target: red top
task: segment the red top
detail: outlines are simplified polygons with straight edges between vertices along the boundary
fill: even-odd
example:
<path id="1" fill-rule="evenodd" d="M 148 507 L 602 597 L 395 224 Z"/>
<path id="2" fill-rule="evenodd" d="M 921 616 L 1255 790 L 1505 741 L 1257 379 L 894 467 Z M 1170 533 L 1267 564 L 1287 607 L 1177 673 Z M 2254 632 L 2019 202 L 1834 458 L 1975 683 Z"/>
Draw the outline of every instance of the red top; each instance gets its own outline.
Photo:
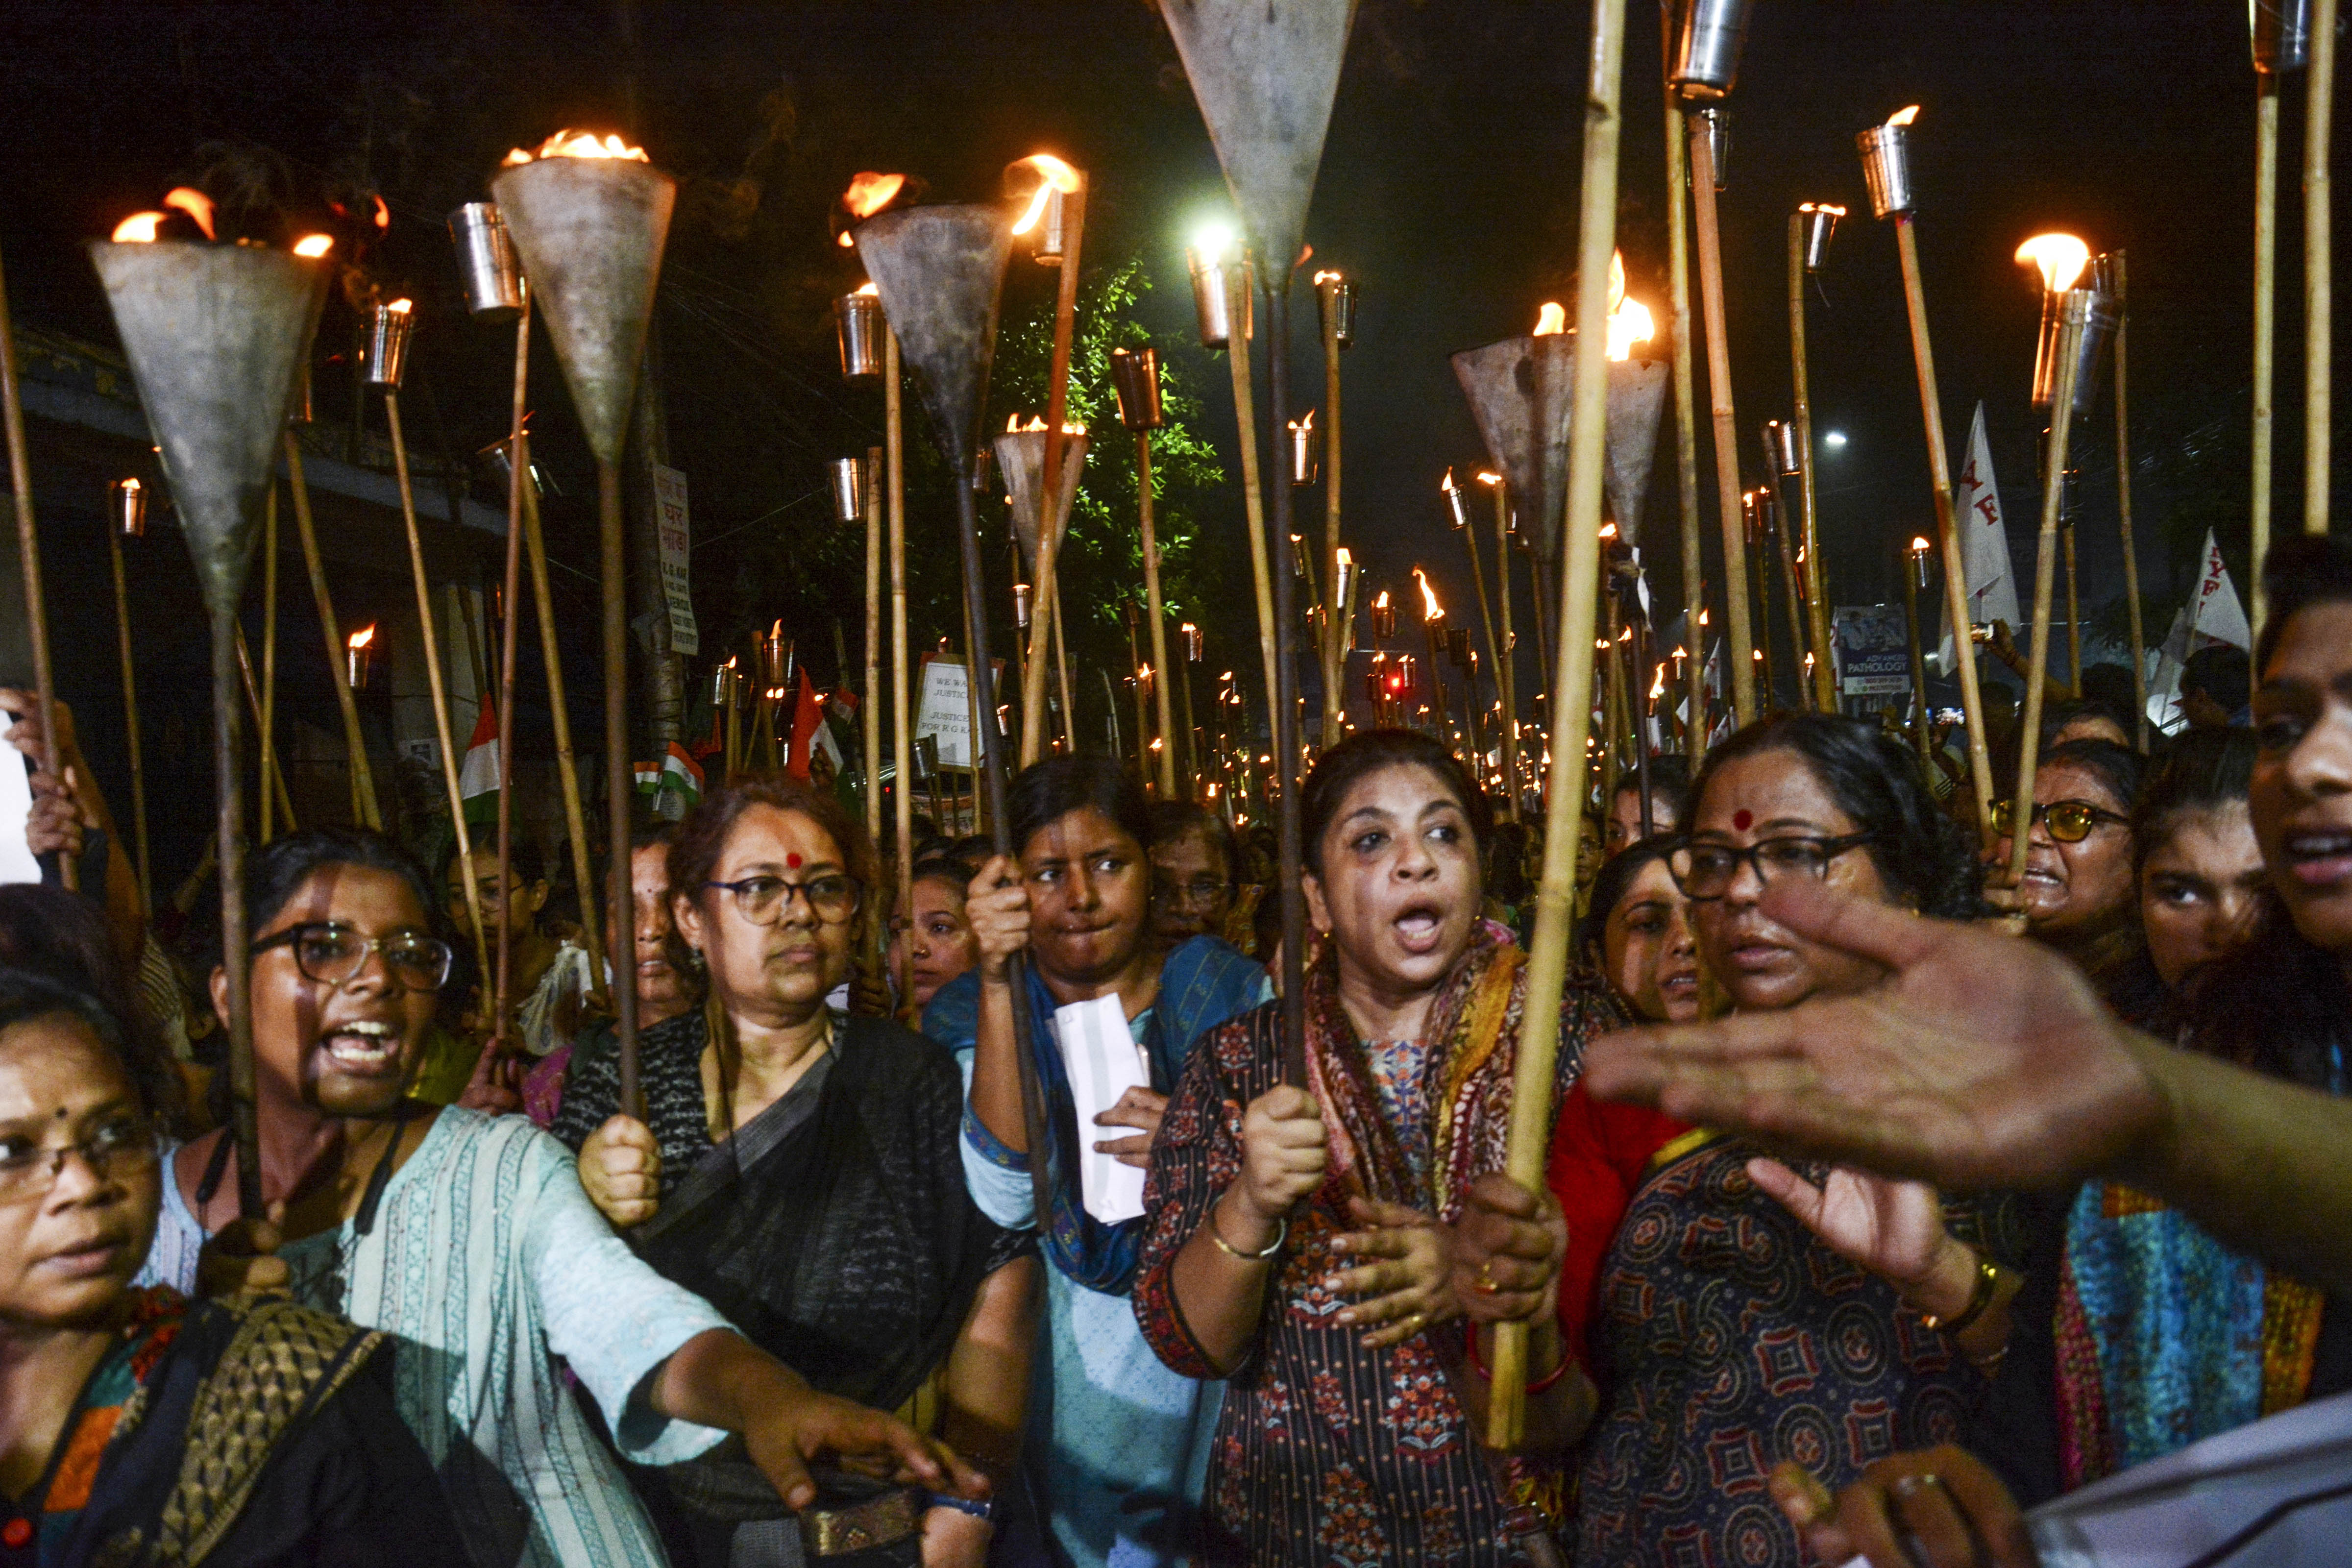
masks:
<path id="1" fill-rule="evenodd" d="M 1595 1100 L 1580 1079 L 1561 1105 L 1551 1146 L 1546 1181 L 1564 1212 L 1569 1230 L 1557 1309 L 1569 1355 L 1590 1369 L 1585 1337 L 1595 1310 L 1602 1265 L 1626 1208 L 1656 1152 L 1690 1128 L 1648 1107 Z"/>

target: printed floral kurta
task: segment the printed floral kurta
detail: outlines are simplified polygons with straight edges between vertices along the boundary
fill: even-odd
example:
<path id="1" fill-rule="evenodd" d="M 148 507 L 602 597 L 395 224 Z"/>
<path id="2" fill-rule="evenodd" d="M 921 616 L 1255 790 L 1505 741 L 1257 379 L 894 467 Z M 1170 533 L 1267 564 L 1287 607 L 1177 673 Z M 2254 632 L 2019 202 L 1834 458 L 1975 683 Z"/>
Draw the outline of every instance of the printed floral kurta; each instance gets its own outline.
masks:
<path id="1" fill-rule="evenodd" d="M 1268 1295 L 1267 1317 L 1247 1362 L 1232 1373 L 1211 1462 L 1205 1509 L 1216 1535 L 1205 1562 L 1370 1568 L 1372 1564 L 1501 1565 L 1528 1562 L 1528 1541 L 1547 1536 L 1549 1523 L 1535 1507 L 1516 1500 L 1547 1479 L 1516 1462 L 1500 1469 L 1475 1440 L 1441 1356 L 1456 1355 L 1465 1328 L 1458 1318 L 1391 1349 L 1365 1349 L 1357 1329 L 1332 1321 L 1349 1301 L 1325 1282 L 1355 1261 L 1332 1253 L 1331 1240 L 1355 1227 L 1344 1206 L 1363 1178 L 1336 1159 L 1329 1177 L 1292 1228 Z M 1212 1034 L 1192 1057 L 1157 1138 L 1146 1200 L 1151 1221 L 1134 1301 L 1146 1337 L 1170 1365 L 1192 1376 L 1214 1377 L 1218 1371 L 1192 1340 L 1173 1294 L 1172 1259 L 1242 1169 L 1241 1131 L 1245 1106 L 1280 1083 L 1279 1004 L 1270 1004 Z M 1512 989 L 1501 1044 L 1480 1067 L 1466 1069 L 1444 1047 L 1413 1054 L 1377 1046 L 1366 1054 L 1381 1071 L 1410 1062 L 1420 1072 L 1431 1119 L 1453 1123 L 1437 1156 L 1448 1219 L 1471 1177 L 1500 1167 L 1520 984 Z M 1584 1037 L 1611 1016 L 1600 992 L 1572 986 L 1563 1014 L 1560 1081 L 1573 1081 Z M 1318 1053 L 1311 1073 L 1328 1128 L 1336 1126 L 1335 1098 L 1347 1092 L 1320 1053 L 1328 1034 L 1309 1025 Z"/>

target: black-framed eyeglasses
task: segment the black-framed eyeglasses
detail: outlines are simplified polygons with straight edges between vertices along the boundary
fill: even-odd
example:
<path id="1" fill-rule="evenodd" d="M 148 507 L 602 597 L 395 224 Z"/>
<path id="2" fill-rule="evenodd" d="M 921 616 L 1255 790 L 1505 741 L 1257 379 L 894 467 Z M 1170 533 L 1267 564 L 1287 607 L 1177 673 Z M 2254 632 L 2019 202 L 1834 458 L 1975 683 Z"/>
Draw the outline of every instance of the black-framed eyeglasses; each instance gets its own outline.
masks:
<path id="1" fill-rule="evenodd" d="M 1744 864 L 1753 868 L 1759 882 L 1768 885 L 1782 876 L 1804 876 L 1822 879 L 1832 860 L 1880 837 L 1874 832 L 1838 837 L 1789 836 L 1769 838 L 1745 847 L 1712 842 L 1683 842 L 1668 856 L 1668 870 L 1685 896 L 1696 901 L 1710 901 L 1725 897 Z"/>
<path id="2" fill-rule="evenodd" d="M 389 976 L 404 988 L 415 991 L 437 991 L 448 979 L 455 954 L 449 944 L 421 931 L 401 931 L 375 938 L 364 937 L 352 927 L 337 922 L 309 922 L 284 930 L 253 943 L 248 952 L 256 957 L 276 948 L 289 948 L 302 975 L 320 984 L 341 986 L 358 977 L 372 953 L 382 952 Z"/>
<path id="3" fill-rule="evenodd" d="M 104 1119 L 85 1139 L 58 1146 L 19 1146 L 19 1140 L 0 1141 L 0 1205 L 33 1201 L 47 1195 L 61 1177 L 68 1156 L 77 1155 L 101 1180 L 116 1174 L 128 1175 L 155 1165 L 161 1156 L 152 1121 L 136 1110 L 125 1110 Z"/>
<path id="4" fill-rule="evenodd" d="M 2088 802 L 2072 798 L 2033 805 L 2030 813 L 2028 831 L 2033 822 L 2045 823 L 2053 840 L 2063 843 L 2081 843 L 2100 825 L 2127 825 L 2129 818 Z M 2005 799 L 1994 802 L 1990 815 L 1995 833 L 2004 837 L 2012 835 L 2016 819 L 2015 802 Z"/>
<path id="5" fill-rule="evenodd" d="M 731 894 L 738 912 L 751 924 L 764 926 L 777 924 L 794 895 L 805 898 L 816 919 L 826 924 L 843 924 L 854 918 L 862 905 L 864 887 L 858 879 L 845 873 L 827 873 L 801 882 L 764 874 L 732 881 L 710 880 L 702 885 L 707 889 L 721 889 Z"/>

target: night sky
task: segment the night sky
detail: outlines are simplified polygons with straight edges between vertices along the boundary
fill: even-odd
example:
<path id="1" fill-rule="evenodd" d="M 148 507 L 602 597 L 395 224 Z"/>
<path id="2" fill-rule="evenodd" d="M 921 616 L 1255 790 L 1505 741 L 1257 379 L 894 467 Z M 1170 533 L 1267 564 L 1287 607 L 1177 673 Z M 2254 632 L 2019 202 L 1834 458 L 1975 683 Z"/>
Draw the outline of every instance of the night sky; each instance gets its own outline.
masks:
<path id="1" fill-rule="evenodd" d="M 827 295 L 856 278 L 825 238 L 827 205 L 857 168 L 907 169 L 944 199 L 993 199 L 1003 163 L 1045 148 L 1092 172 L 1089 263 L 1139 258 L 1155 285 L 1142 314 L 1228 455 L 1234 437 L 1222 364 L 1195 347 L 1181 247 L 1192 228 L 1225 209 L 1222 176 L 1163 26 L 1142 0 L 893 0 L 750 5 L 604 4 L 65 5 L 17 0 L 0 29 L 10 133 L 0 144 L 0 231 L 19 318 L 110 343 L 101 300 L 78 246 L 184 177 L 198 142 L 236 137 L 278 149 L 311 183 L 340 175 L 383 190 L 397 221 L 371 266 L 389 283 L 448 310 L 456 288 L 441 217 L 480 189 L 500 153 L 563 124 L 625 127 L 688 184 L 662 317 L 678 463 L 694 480 L 698 538 L 814 521 L 816 464 L 870 438 L 875 410 L 831 373 Z M 2039 295 L 2011 253 L 2028 234 L 2060 227 L 2129 255 L 2136 507 L 2146 587 L 2158 602 L 2209 521 L 2242 549 L 2248 385 L 2253 92 L 2243 5 L 2226 0 L 1916 3 L 1759 0 L 1740 75 L 1723 221 L 1743 471 L 1755 475 L 1759 422 L 1790 413 L 1784 222 L 1801 199 L 1850 207 L 1811 310 L 1816 430 L 1849 437 L 1821 466 L 1822 510 L 1835 600 L 1865 603 L 1896 594 L 1892 552 L 1931 519 L 1920 417 L 1891 229 L 1869 219 L 1853 134 L 1913 101 L 1921 253 L 1949 437 L 1957 448 L 1983 399 L 2019 563 L 2031 565 L 2035 419 L 2027 403 Z M 1424 563 L 1458 616 L 1475 615 L 1460 543 L 1439 524 L 1438 474 L 1485 461 L 1446 355 L 1528 328 L 1542 300 L 1571 301 L 1584 8 L 1528 0 L 1363 0 L 1307 233 L 1318 260 L 1360 278 L 1359 344 L 1346 356 L 1348 536 L 1379 586 L 1405 589 Z M 1629 24 L 1620 230 L 1633 296 L 1658 310 L 1664 299 L 1660 42 L 1655 11 L 1636 5 Z M 2300 510 L 2300 78 L 2283 114 L 2278 517 Z M 2085 611 L 2120 593 L 2111 392 L 2079 430 Z M 461 324 L 432 350 L 441 399 L 469 447 L 500 433 L 503 342 Z M 719 546 L 697 558 L 698 594 L 722 617 L 781 593 Z M 1670 433 L 1643 530 L 1662 598 L 1678 604 Z M 551 370 L 537 388 L 549 462 L 588 489 Z M 1320 401 L 1311 296 L 1301 279 L 1294 382 Z M 1016 261 L 1007 311 L 1039 309 L 1051 275 Z M 1244 609 L 1226 612 L 1219 658 L 1255 668 Z M 1199 509 L 1207 526 L 1239 533 L 1232 492 Z M 1713 536 L 1712 458 L 1701 435 L 1701 515 Z"/>

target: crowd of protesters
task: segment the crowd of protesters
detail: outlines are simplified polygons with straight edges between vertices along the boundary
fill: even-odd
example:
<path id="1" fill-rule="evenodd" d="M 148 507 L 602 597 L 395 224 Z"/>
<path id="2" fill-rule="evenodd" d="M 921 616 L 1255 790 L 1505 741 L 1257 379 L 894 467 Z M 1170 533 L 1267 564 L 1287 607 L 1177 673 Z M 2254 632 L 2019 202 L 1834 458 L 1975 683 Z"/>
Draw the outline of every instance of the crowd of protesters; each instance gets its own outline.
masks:
<path id="1" fill-rule="evenodd" d="M 2352 550 L 2318 539 L 2273 552 L 2267 626 L 2251 663 L 2204 662 L 2185 731 L 2137 749 L 2137 715 L 2091 697 L 2047 714 L 2031 803 L 1998 802 L 1984 841 L 1959 767 L 1867 720 L 1787 711 L 1628 774 L 1590 823 L 1540 1190 L 1503 1175 L 1541 842 L 1431 737 L 1373 730 L 1325 750 L 1304 782 L 1304 1055 L 1285 1040 L 1264 847 L 1101 758 L 1056 756 L 1022 772 L 1005 801 L 1010 854 L 928 833 L 901 876 L 834 793 L 786 776 L 739 776 L 627 845 L 632 905 L 602 912 L 616 957 L 599 973 L 533 853 L 427 868 L 381 834 L 317 827 L 258 847 L 246 869 L 257 1170 L 242 1169 L 224 1064 L 225 969 L 180 981 L 129 889 L 0 888 L 0 1563 L 642 1564 L 1590 1564 L 2032 1562 L 2020 1510 L 2352 1384 Z M 60 713 L 61 776 L 34 772 L 33 848 L 73 856 L 109 824 Z M 1076 1036 L 1123 1020 L 1135 1080 L 1087 1126 Z M 1526 1328 L 1524 1436 L 1509 1452 L 1485 1440 L 1502 1326 Z M 464 938 L 469 897 L 506 924 L 512 1014 L 498 1028 Z M 609 989 L 637 994 L 636 1099 L 626 1100 Z M 1140 1170 L 1139 1213 L 1096 1200 L 1089 1161 Z M 27 756 L 42 739 L 22 694 L 0 693 Z"/>

